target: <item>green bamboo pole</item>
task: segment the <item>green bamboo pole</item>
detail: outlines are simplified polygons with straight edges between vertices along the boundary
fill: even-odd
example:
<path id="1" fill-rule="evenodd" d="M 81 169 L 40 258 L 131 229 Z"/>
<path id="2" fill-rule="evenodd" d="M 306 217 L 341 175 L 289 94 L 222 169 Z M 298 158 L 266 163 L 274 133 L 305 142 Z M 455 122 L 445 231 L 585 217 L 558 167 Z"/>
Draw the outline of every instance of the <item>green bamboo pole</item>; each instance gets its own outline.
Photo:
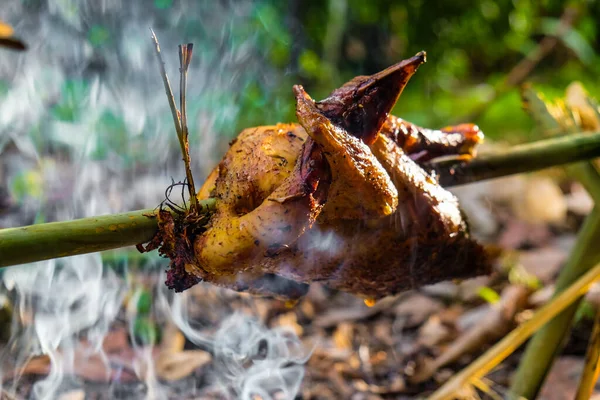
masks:
<path id="1" fill-rule="evenodd" d="M 567 173 L 574 178 L 581 184 L 582 184 L 595 203 L 596 204 L 600 205 L 600 174 L 595 164 L 591 162 L 582 162 L 569 165 L 566 168 Z"/>
<path id="2" fill-rule="evenodd" d="M 140 210 L 127 213 L 8 229 L 0 229 L 0 267 L 3 267 L 55 258 L 107 250 L 129 246 L 149 241 L 156 231 L 156 219 L 143 216 L 153 210 Z M 467 163 L 447 160 L 431 165 L 438 175 L 443 186 L 454 186 L 509 175 L 533 171 L 549 167 L 600 157 L 600 133 L 586 133 L 551 139 L 515 146 L 508 150 L 492 154 L 484 154 Z M 213 207 L 215 203 L 214 198 L 203 202 L 203 207 Z"/>
<path id="3" fill-rule="evenodd" d="M 469 162 L 457 164 L 452 161 L 438 163 L 432 167 L 440 176 L 440 182 L 442 186 L 453 186 L 520 173 L 534 171 L 553 166 L 563 165 L 575 162 L 600 157 L 600 132 L 577 134 L 553 138 L 515 146 L 505 151 L 487 154 L 483 154 Z"/>
<path id="4" fill-rule="evenodd" d="M 27 263 L 62 257 L 77 255 L 135 245 L 149 241 L 157 231 L 156 211 L 152 209 L 147 209 L 118 214 L 94 217 L 62 222 L 54 222 L 0 230 L 0 267 Z M 214 198 L 200 202 L 200 206 L 206 210 L 213 207 L 215 203 Z"/>

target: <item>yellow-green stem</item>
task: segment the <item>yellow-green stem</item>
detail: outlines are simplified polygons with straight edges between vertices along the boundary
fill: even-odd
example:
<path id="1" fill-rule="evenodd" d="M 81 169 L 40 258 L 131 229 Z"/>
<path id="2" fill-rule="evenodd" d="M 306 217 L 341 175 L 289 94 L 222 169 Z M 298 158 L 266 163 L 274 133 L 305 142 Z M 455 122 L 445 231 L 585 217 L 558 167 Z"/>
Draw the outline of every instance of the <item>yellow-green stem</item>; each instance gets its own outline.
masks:
<path id="1" fill-rule="evenodd" d="M 594 323 L 586 355 L 586 358 L 583 371 L 575 398 L 575 400 L 587 400 L 591 398 L 600 372 L 600 308 L 597 308 Z"/>
<path id="2" fill-rule="evenodd" d="M 147 209 L 118 214 L 80 219 L 71 221 L 48 223 L 14 228 L 0 229 L 0 267 L 22 264 L 50 259 L 107 250 L 134 245 L 150 241 L 157 230 L 157 223 L 154 209 Z M 215 206 L 214 198 L 199 203 L 205 213 Z"/>
<path id="3" fill-rule="evenodd" d="M 531 319 L 521 324 L 485 353 L 463 370 L 456 374 L 427 399 L 432 400 L 447 400 L 457 398 L 459 392 L 467 385 L 472 384 L 484 376 L 511 354 L 537 330 L 560 312 L 573 303 L 589 290 L 590 286 L 600 279 L 600 263 L 593 268 L 566 290 L 539 309 Z"/>
<path id="4" fill-rule="evenodd" d="M 432 167 L 440 176 L 440 183 L 444 186 L 453 186 L 520 173 L 534 171 L 548 167 L 562 165 L 600 157 L 600 132 L 576 134 L 553 138 L 515 146 L 505 151 L 486 154 L 482 154 L 469 162 L 458 163 L 451 161 L 443 161 L 435 163 Z"/>
<path id="5" fill-rule="evenodd" d="M 538 332 L 529 343 L 513 379 L 510 391 L 515 398 L 522 397 L 529 399 L 534 399 L 539 391 L 556 355 L 560 352 L 562 344 L 570 328 L 572 321 L 580 301 L 576 301 L 558 315 Z M 580 231 L 575 245 L 567 263 L 561 272 L 557 281 L 554 296 L 558 296 L 600 260 L 600 249 L 597 242 L 600 237 L 600 210 L 597 205 L 586 219 Z"/>

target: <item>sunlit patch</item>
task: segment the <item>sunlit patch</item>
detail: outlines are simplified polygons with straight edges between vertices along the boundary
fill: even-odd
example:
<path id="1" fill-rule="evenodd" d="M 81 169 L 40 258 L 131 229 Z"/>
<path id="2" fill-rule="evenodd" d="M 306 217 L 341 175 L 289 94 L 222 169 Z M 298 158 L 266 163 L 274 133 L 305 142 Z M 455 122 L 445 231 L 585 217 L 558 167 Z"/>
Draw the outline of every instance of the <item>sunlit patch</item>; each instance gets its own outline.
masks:
<path id="1" fill-rule="evenodd" d="M 370 298 L 366 298 L 368 299 L 364 299 L 364 302 L 367 307 L 373 307 L 376 303 L 376 299 Z"/>

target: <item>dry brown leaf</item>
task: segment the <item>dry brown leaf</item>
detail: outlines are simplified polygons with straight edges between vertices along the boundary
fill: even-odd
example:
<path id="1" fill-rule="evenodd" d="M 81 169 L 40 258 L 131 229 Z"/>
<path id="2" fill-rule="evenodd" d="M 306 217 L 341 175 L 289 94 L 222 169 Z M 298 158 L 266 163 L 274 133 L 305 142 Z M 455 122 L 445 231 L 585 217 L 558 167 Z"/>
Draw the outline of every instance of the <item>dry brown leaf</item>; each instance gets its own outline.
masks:
<path id="1" fill-rule="evenodd" d="M 545 400 L 549 400 L 570 399 L 574 398 L 578 385 L 579 380 L 583 367 L 583 359 L 579 357 L 567 356 L 561 356 L 555 361 L 541 390 L 539 398 Z"/>
<path id="2" fill-rule="evenodd" d="M 519 252 L 519 262 L 527 272 L 536 276 L 541 281 L 546 284 L 552 282 L 561 267 L 567 258 L 567 252 L 557 248 L 548 246 L 549 247 L 539 248 L 532 250 Z"/>
<path id="3" fill-rule="evenodd" d="M 565 95 L 565 104 L 573 110 L 573 117 L 577 119 L 577 126 L 586 131 L 596 131 L 600 130 L 600 121 L 597 117 L 596 112 L 590 104 L 588 100 L 588 93 L 580 82 L 573 82 L 567 87 Z"/>
<path id="4" fill-rule="evenodd" d="M 454 362 L 464 355 L 477 351 L 497 338 L 502 336 L 511 328 L 515 315 L 526 306 L 527 300 L 529 293 L 529 289 L 520 285 L 513 285 L 505 288 L 502 293 L 500 302 L 490 306 L 490 310 L 480 323 L 469 330 L 460 335 L 456 341 L 449 346 L 449 348 L 433 361 L 427 362 L 417 366 L 415 374 L 410 377 L 411 383 L 420 383 L 425 381 L 432 377 L 436 371 L 450 363 Z"/>
<path id="5" fill-rule="evenodd" d="M 384 320 L 376 323 L 373 329 L 373 335 L 377 340 L 381 342 L 387 346 L 393 346 L 397 338 L 392 331 L 392 323 L 388 320 Z"/>
<path id="6" fill-rule="evenodd" d="M 529 179 L 520 197 L 515 199 L 513 206 L 517 216 L 521 219 L 532 224 L 561 224 L 565 221 L 567 208 L 567 203 L 565 197 L 558 185 L 551 178 L 543 176 L 536 176 Z"/>
<path id="7" fill-rule="evenodd" d="M 129 334 L 126 328 L 122 327 L 109 331 L 106 335 L 103 340 L 103 351 L 108 354 L 117 353 L 121 351 L 121 350 L 130 346 L 128 339 Z"/>
<path id="8" fill-rule="evenodd" d="M 85 394 L 84 390 L 80 389 L 76 389 L 68 392 L 62 393 L 58 398 L 58 400 L 84 400 L 85 398 Z"/>
<path id="9" fill-rule="evenodd" d="M 566 197 L 567 207 L 569 211 L 575 214 L 583 216 L 588 215 L 591 211 L 594 205 L 594 201 L 588 193 L 580 183 L 574 182 L 571 186 L 571 191 Z"/>
<path id="10" fill-rule="evenodd" d="M 171 321 L 169 321 L 163 330 L 162 338 L 160 346 L 161 352 L 170 353 L 177 353 L 183 351 L 186 341 L 185 337 L 176 325 Z"/>
<path id="11" fill-rule="evenodd" d="M 519 219 L 513 218 L 507 222 L 504 230 L 498 238 L 498 245 L 505 249 L 518 249 L 524 246 L 524 245 L 538 247 L 545 245 L 551 238 L 551 233 L 548 226 L 545 224 L 531 224 Z"/>
<path id="12" fill-rule="evenodd" d="M 308 299 L 303 299 L 305 300 L 301 301 L 300 308 L 301 311 L 304 316 L 305 317 L 311 320 L 314 319 L 315 315 L 315 308 L 312 302 Z"/>
<path id="13" fill-rule="evenodd" d="M 275 319 L 274 324 L 276 326 L 289 328 L 299 337 L 303 335 L 303 327 L 299 324 L 297 319 L 297 315 L 295 311 L 291 311 L 280 315 Z"/>
<path id="14" fill-rule="evenodd" d="M 47 355 L 43 355 L 32 358 L 25 365 L 16 370 L 3 372 L 3 379 L 10 379 L 15 376 L 20 375 L 43 375 L 47 374 L 50 370 L 50 359 Z"/>
<path id="15" fill-rule="evenodd" d="M 449 327 L 442 323 L 441 319 L 436 314 L 427 320 L 421 327 L 418 332 L 418 341 L 421 346 L 428 347 L 433 347 L 447 340 L 453 336 L 453 332 Z"/>
<path id="16" fill-rule="evenodd" d="M 538 290 L 532 294 L 529 298 L 529 305 L 532 307 L 537 308 L 542 306 L 549 301 L 554 293 L 555 288 L 553 284 L 550 284 Z"/>
<path id="17" fill-rule="evenodd" d="M 404 317 L 405 319 L 403 326 L 406 328 L 412 328 L 420 325 L 432 315 L 442 309 L 443 305 L 441 302 L 423 294 L 419 293 L 412 293 L 400 301 L 394 308 L 394 312 L 397 317 Z"/>
<path id="18" fill-rule="evenodd" d="M 209 363 L 212 359 L 210 353 L 202 350 L 188 350 L 183 352 L 173 353 L 162 353 L 157 357 L 155 366 L 157 375 L 160 378 L 169 381 L 176 381 L 184 378 L 188 376 L 197 369 Z"/>
<path id="19" fill-rule="evenodd" d="M 353 336 L 354 330 L 352 324 L 345 322 L 347 323 L 342 323 L 338 325 L 333 334 L 333 341 L 336 347 L 343 350 L 349 350 L 353 348 Z"/>
<path id="20" fill-rule="evenodd" d="M 405 293 L 400 295 L 388 297 L 376 302 L 375 306 L 369 307 L 362 305 L 351 308 L 347 307 L 334 308 L 330 309 L 323 314 L 315 318 L 313 325 L 324 328 L 329 328 L 337 325 L 343 322 L 360 320 L 372 317 L 387 309 L 391 308 Z"/>
<path id="21" fill-rule="evenodd" d="M 516 199 L 521 196 L 528 184 L 528 178 L 522 175 L 513 175 L 515 176 L 502 177 L 486 183 L 489 183 L 489 197 L 491 201 L 502 204 L 512 205 Z"/>

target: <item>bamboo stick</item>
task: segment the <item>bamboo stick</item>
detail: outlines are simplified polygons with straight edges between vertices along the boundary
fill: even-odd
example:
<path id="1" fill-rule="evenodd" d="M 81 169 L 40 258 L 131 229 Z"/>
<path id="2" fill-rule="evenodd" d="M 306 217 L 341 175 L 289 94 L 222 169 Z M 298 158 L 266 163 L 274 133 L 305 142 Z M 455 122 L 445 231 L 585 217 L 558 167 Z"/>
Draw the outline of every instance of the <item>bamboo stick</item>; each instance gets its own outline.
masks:
<path id="1" fill-rule="evenodd" d="M 0 230 L 0 267 L 8 266 L 88 253 L 130 246 L 149 241 L 157 231 L 156 211 L 152 209 L 147 209 L 118 214 L 79 219 L 70 221 L 47 223 Z M 215 203 L 213 199 L 200 201 L 201 208 L 206 211 L 213 207 Z"/>
<path id="2" fill-rule="evenodd" d="M 515 146 L 508 150 L 496 153 L 484 154 L 468 162 L 459 163 L 448 161 L 443 161 L 432 166 L 440 177 L 441 186 L 454 186 L 521 173 L 534 171 L 554 166 L 569 164 L 579 161 L 600 157 L 600 132 L 591 133 L 568 135 Z"/>
<path id="3" fill-rule="evenodd" d="M 583 371 L 575 398 L 575 400 L 587 400 L 591 398 L 600 372 L 600 309 L 597 309 L 593 327 L 589 342 Z"/>
<path id="4" fill-rule="evenodd" d="M 125 247 L 149 241 L 156 231 L 156 219 L 142 216 L 153 210 L 140 210 L 127 213 L 89 218 L 78 220 L 36 225 L 16 228 L 0 229 L 0 267 L 3 267 L 61 257 Z M 441 184 L 448 187 L 551 167 L 600 157 L 600 132 L 588 134 L 576 134 L 516 146 L 505 151 L 492 154 L 483 154 L 469 162 L 461 162 L 445 160 L 431 165 L 440 179 Z M 215 199 L 209 199 L 201 203 L 203 207 L 214 207 Z"/>

